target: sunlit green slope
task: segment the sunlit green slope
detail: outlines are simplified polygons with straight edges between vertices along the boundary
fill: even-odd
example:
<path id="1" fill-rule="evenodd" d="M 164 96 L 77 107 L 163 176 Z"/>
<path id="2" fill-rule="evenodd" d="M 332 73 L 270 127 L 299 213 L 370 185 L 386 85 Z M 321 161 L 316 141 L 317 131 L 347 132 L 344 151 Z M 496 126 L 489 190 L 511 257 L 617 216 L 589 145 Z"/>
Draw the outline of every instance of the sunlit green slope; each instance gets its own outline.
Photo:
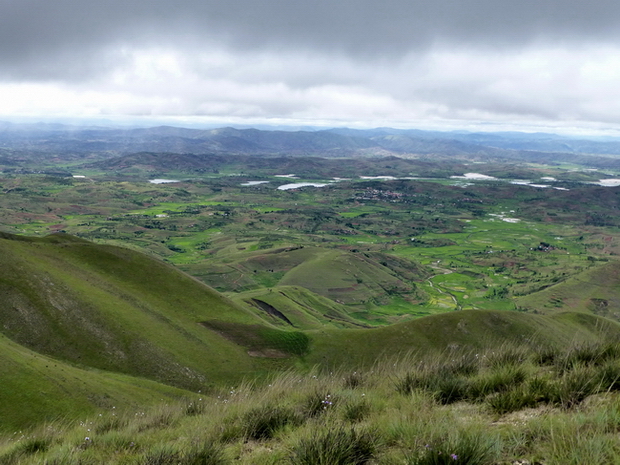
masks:
<path id="1" fill-rule="evenodd" d="M 116 408 L 119 412 L 129 408 L 142 409 L 147 406 L 191 395 L 190 392 L 151 381 L 114 373 L 81 369 L 53 358 L 38 354 L 15 343 L 0 335 L 0 429 L 7 430 L 16 429 L 51 420 L 64 418 L 73 419 L 103 410 L 112 411 Z"/>
<path id="2" fill-rule="evenodd" d="M 84 366 L 145 377 L 172 385 L 194 389 L 254 374 L 282 363 L 249 356 L 245 349 L 205 326 L 201 322 L 213 320 L 259 325 L 261 320 L 203 284 L 166 264 L 132 250 L 99 245 L 64 235 L 55 235 L 40 239 L 4 235 L 0 242 L 0 331 L 13 340 L 35 351 Z"/>
<path id="3" fill-rule="evenodd" d="M 487 349 L 507 344 L 530 345 L 534 347 L 554 347 L 562 349 L 576 343 L 620 339 L 620 324 L 599 316 L 569 312 L 548 316 L 509 311 L 468 310 L 439 314 L 380 328 L 337 330 L 326 329 L 311 332 L 312 344 L 308 362 L 331 366 L 372 366 L 376 361 L 413 352 L 441 351 L 450 350 L 458 353 L 472 349 Z"/>
<path id="4" fill-rule="evenodd" d="M 603 262 L 558 284 L 553 285 L 533 294 L 516 298 L 517 304 L 525 308 L 542 313 L 552 314 L 561 311 L 577 311 L 595 314 L 616 320 L 620 320 L 620 261 L 613 260 L 608 262 Z"/>
<path id="5" fill-rule="evenodd" d="M 278 286 L 265 290 L 249 291 L 236 296 L 236 303 L 170 265 L 128 249 L 99 245 L 62 234 L 38 239 L 4 234 L 0 235 L 0 359 L 0 413 L 10 426 L 45 420 L 53 416 L 73 415 L 112 405 L 138 405 L 187 392 L 172 387 L 194 390 L 233 384 L 277 370 L 315 366 L 357 368 L 384 362 L 386 358 L 414 351 L 460 351 L 472 348 L 491 348 L 507 343 L 564 348 L 575 342 L 620 339 L 620 324 L 588 313 L 559 313 L 550 315 L 488 310 L 456 311 L 377 328 L 363 328 L 346 313 L 345 306 L 299 286 Z M 341 254 L 337 260 L 348 263 Z M 319 264 L 325 257 L 315 256 Z"/>

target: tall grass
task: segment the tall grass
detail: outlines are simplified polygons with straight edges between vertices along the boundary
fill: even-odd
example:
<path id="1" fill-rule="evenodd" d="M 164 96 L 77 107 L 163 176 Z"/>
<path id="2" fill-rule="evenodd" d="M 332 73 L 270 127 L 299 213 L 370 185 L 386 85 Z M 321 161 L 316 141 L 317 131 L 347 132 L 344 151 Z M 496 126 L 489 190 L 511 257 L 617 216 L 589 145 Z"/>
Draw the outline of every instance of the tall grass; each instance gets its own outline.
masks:
<path id="1" fill-rule="evenodd" d="M 368 431 L 358 431 L 353 428 L 338 427 L 333 429 L 321 431 L 314 431 L 309 435 L 301 439 L 292 449 L 291 463 L 295 465 L 362 465 L 368 462 L 373 456 L 376 450 L 376 436 Z"/>
<path id="2" fill-rule="evenodd" d="M 366 372 L 287 372 L 269 379 L 263 384 L 247 383 L 193 399 L 143 410 L 118 412 L 113 410 L 80 422 L 58 422 L 28 431 L 0 435 L 0 463 L 9 465 L 146 464 L 177 464 L 182 465 L 235 463 L 256 465 L 279 464 L 365 464 L 392 465 L 534 463 L 558 464 L 620 463 L 620 443 L 616 440 L 620 425 L 620 346 L 576 346 L 563 353 L 510 347 L 496 349 L 493 353 L 467 354 L 444 353 L 410 355 L 398 361 L 387 361 Z"/>

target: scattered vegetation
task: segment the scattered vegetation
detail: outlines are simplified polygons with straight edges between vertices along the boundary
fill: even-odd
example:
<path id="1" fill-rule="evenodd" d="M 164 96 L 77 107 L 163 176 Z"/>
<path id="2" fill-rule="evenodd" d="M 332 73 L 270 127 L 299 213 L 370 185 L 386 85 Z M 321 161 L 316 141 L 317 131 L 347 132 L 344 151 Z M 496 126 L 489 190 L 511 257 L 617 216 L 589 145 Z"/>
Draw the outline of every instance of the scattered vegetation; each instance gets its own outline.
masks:
<path id="1" fill-rule="evenodd" d="M 1 426 L 0 463 L 13 464 L 367 464 L 548 464 L 620 462 L 616 435 L 620 424 L 620 347 L 617 343 L 620 269 L 619 198 L 615 189 L 580 183 L 614 175 L 547 166 L 478 162 L 476 170 L 502 178 L 546 179 L 559 189 L 449 178 L 471 169 L 458 160 L 367 159 L 355 161 L 253 157 L 251 171 L 248 158 L 217 157 L 217 167 L 204 169 L 205 157 L 142 153 L 95 164 L 68 157 L 56 173 L 36 168 L 36 157 L 25 154 L 0 176 L 3 231 L 0 235 L 0 324 Z M 301 175 L 300 181 L 321 182 L 325 188 L 276 190 L 284 171 Z M 145 182 L 152 176 L 186 180 L 189 172 L 193 180 L 157 185 Z M 428 179 L 359 179 L 387 174 Z M 72 178 L 69 173 L 81 169 L 86 177 Z M 328 184 L 333 175 L 349 178 Z M 259 179 L 261 184 L 241 185 Z"/>
<path id="2" fill-rule="evenodd" d="M 448 352 L 412 355 L 396 360 L 385 360 L 365 372 L 289 372 L 274 376 L 263 385 L 247 383 L 177 404 L 172 403 L 142 411 L 112 411 L 78 422 L 56 421 L 31 429 L 0 435 L 0 462 L 7 465 L 54 464 L 226 464 L 230 463 L 332 465 L 383 464 L 387 465 L 551 463 L 616 463 L 620 458 L 616 435 L 620 419 L 620 343 L 597 344 L 576 344 L 550 361 L 547 350 L 510 345 L 478 353 Z"/>
<path id="3" fill-rule="evenodd" d="M 368 160 L 351 162 L 349 179 L 323 187 L 282 191 L 275 188 L 286 181 L 275 176 L 280 170 L 272 159 L 256 159 L 253 175 L 229 176 L 244 170 L 231 158 L 232 167 L 217 174 L 194 173 L 192 179 L 170 184 L 150 184 L 145 181 L 154 174 L 143 165 L 132 167 L 132 174 L 101 171 L 84 179 L 9 172 L 0 177 L 4 231 L 40 235 L 63 231 L 96 242 L 132 247 L 168 261 L 219 291 L 229 293 L 236 303 L 273 325 L 299 328 L 382 326 L 406 319 L 459 309 L 493 309 L 547 312 L 577 309 L 616 319 L 614 285 L 602 290 L 590 283 L 579 300 L 565 292 L 553 292 L 559 285 L 603 266 L 619 252 L 616 216 L 609 214 L 620 207 L 613 189 L 569 181 L 576 173 L 559 167 L 520 168 L 521 175 L 555 178 L 552 188 L 545 189 L 496 181 L 468 183 L 448 178 L 463 171 L 461 164 L 443 160 L 431 179 L 359 179 L 400 169 L 399 176 L 418 176 L 431 166 L 411 164 L 409 160 Z M 308 182 L 329 179 L 322 160 L 295 159 L 296 166 Z M 170 167 L 157 175 L 177 180 L 188 177 Z M 510 172 L 508 165 L 480 165 L 475 169 Z M 257 179 L 270 182 L 245 186 L 241 184 Z M 531 297 L 544 291 L 544 300 Z M 165 161 L 151 154 L 153 163 Z"/>

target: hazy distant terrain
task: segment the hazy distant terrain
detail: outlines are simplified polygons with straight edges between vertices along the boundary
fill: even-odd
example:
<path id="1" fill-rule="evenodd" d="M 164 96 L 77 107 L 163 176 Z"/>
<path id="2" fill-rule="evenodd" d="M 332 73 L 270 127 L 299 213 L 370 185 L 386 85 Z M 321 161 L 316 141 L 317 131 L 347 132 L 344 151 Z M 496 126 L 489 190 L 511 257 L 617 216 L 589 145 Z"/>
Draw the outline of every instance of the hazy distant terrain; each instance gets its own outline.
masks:
<path id="1" fill-rule="evenodd" d="M 5 428 L 29 426 L 53 419 L 58 411 L 72 419 L 117 407 L 125 412 L 165 401 L 216 393 L 244 382 L 260 384 L 283 370 L 305 375 L 312 369 L 367 370 L 389 357 L 494 350 L 507 344 L 535 351 L 559 351 L 604 340 L 613 343 L 619 336 L 620 173 L 613 140 L 582 141 L 545 134 L 479 134 L 389 130 L 274 131 L 229 129 L 201 130 L 176 128 L 122 129 L 4 125 L 0 138 L 0 266 L 0 357 L 13 374 L 0 390 Z M 513 405 L 559 406 L 561 394 L 523 399 Z M 502 391 L 473 395 L 480 378 L 466 395 L 492 406 Z M 548 381 L 551 391 L 570 381 L 560 374 Z M 616 375 L 611 362 L 603 368 L 606 383 Z M 537 379 L 539 368 L 528 368 L 527 376 Z"/>
<path id="2" fill-rule="evenodd" d="M 496 159 L 507 159 L 534 162 L 585 162 L 593 166 L 618 166 L 617 161 L 608 159 L 620 155 L 620 140 L 612 138 L 576 138 L 540 133 L 480 133 L 401 130 L 386 128 L 367 130 L 337 129 L 310 131 L 293 131 L 222 128 L 206 130 L 181 128 L 165 126 L 150 128 L 120 129 L 97 127 L 76 127 L 57 124 L 22 124 L 0 123 L 0 147 L 6 154 L 32 152 L 58 156 L 97 154 L 101 157 L 139 152 L 161 152 L 181 154 L 246 154 L 268 156 L 373 157 L 389 155 L 483 160 Z"/>

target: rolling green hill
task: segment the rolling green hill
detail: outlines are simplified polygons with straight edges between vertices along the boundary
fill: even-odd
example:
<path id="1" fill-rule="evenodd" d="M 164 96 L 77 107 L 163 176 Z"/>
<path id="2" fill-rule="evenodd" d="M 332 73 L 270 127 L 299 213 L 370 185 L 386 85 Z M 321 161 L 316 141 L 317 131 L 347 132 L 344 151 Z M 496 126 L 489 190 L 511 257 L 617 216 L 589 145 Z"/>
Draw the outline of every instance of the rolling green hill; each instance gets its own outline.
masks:
<path id="1" fill-rule="evenodd" d="M 549 314 L 565 311 L 576 311 L 590 313 L 620 321 L 620 261 L 609 261 L 597 265 L 562 282 L 529 295 L 515 298 L 517 304 L 525 308 L 539 312 Z"/>
<path id="2" fill-rule="evenodd" d="M 186 270 L 203 281 L 223 291 L 235 291 L 234 297 L 236 301 L 246 301 L 246 291 L 253 297 L 259 294 L 273 300 L 275 296 L 287 292 L 280 290 L 274 293 L 276 287 L 306 289 L 302 300 L 309 299 L 303 306 L 317 308 L 324 316 L 319 318 L 322 324 L 334 319 L 363 326 L 380 322 L 379 317 L 373 313 L 380 306 L 389 304 L 395 295 L 412 303 L 424 300 L 424 294 L 416 283 L 420 283 L 431 275 L 431 270 L 414 262 L 391 255 L 378 252 L 366 252 L 308 246 L 291 246 L 252 250 L 225 249 L 214 254 L 214 258 L 203 264 L 183 266 Z M 289 318 L 297 318 L 287 313 L 296 297 L 270 304 Z M 312 318 L 304 323 L 300 320 L 293 326 L 303 329 L 315 328 L 317 323 Z M 324 317 L 328 312 L 331 318 Z"/>
<path id="3" fill-rule="evenodd" d="M 276 286 L 276 287 L 243 292 L 233 296 L 233 300 L 245 305 L 255 313 L 279 327 L 284 328 L 318 329 L 327 326 L 333 326 L 339 328 L 368 327 L 348 315 L 348 309 L 343 305 L 299 286 Z"/>
<path id="4" fill-rule="evenodd" d="M 0 322 L 4 335 L 35 351 L 82 366 L 140 376 L 180 387 L 196 389 L 226 380 L 239 379 L 269 367 L 268 361 L 249 356 L 244 349 L 198 323 L 211 320 L 220 320 L 250 324 L 262 323 L 260 319 L 196 280 L 180 272 L 171 266 L 129 249 L 99 245 L 64 235 L 54 235 L 39 239 L 5 235 L 0 241 L 0 266 L 3 271 L 0 281 Z"/>
<path id="5" fill-rule="evenodd" d="M 104 409 L 108 411 L 123 411 L 130 408 L 139 409 L 174 399 L 192 396 L 191 392 L 172 387 L 144 379 L 113 373 L 81 368 L 34 352 L 0 335 L 0 426 L 0 430 L 13 430 L 53 420 L 70 419 L 93 414 Z"/>
<path id="6" fill-rule="evenodd" d="M 576 342 L 620 339 L 620 325 L 603 317 L 581 313 L 559 313 L 551 316 L 484 310 L 451 312 L 377 328 L 365 328 L 349 314 L 347 306 L 299 286 L 283 285 L 241 293 L 233 301 L 173 267 L 137 251 L 93 243 L 64 234 L 35 238 L 5 234 L 0 236 L 0 371 L 3 381 L 0 387 L 0 414 L 5 420 L 5 427 L 24 425 L 60 416 L 72 417 L 114 405 L 122 407 L 150 404 L 160 399 L 183 396 L 193 391 L 232 385 L 270 373 L 295 367 L 304 370 L 314 366 L 351 368 L 368 367 L 385 358 L 419 352 L 492 348 L 505 343 L 562 348 Z M 378 256 L 336 251 L 335 256 L 301 249 L 305 255 L 297 266 L 294 254 L 288 264 L 302 276 L 311 277 L 312 273 L 327 274 L 328 268 L 354 266 L 364 271 L 362 277 L 380 286 L 394 277 L 387 271 L 399 263 L 375 265 Z M 273 267 L 283 262 L 268 262 L 269 254 L 255 254 L 252 264 Z M 311 267 L 313 260 L 325 268 Z"/>
<path id="7" fill-rule="evenodd" d="M 555 347 L 564 348 L 576 343 L 616 340 L 620 337 L 620 324 L 594 315 L 569 312 L 548 316 L 509 311 L 465 310 L 430 316 L 379 328 L 367 329 L 334 330 L 328 329 L 311 332 L 312 349 L 308 358 L 309 362 L 336 367 L 345 366 L 368 367 L 387 357 L 400 357 L 409 352 L 421 353 L 450 350 L 457 354 L 473 349 L 487 350 L 506 344 L 530 346 L 535 349 L 543 347 Z"/>

